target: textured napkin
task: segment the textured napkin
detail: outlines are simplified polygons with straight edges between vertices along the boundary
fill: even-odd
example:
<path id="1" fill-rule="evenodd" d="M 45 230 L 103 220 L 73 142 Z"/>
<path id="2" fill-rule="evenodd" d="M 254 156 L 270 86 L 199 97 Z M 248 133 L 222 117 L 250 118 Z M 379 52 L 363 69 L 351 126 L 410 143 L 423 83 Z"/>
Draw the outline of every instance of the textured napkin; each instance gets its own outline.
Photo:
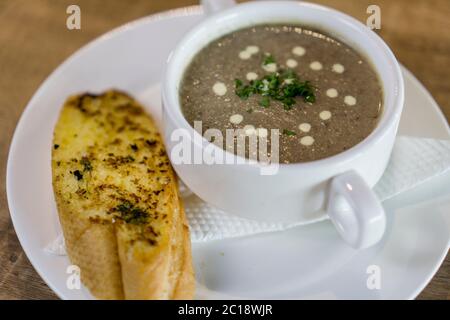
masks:
<path id="1" fill-rule="evenodd" d="M 407 137 L 397 137 L 388 166 L 384 174 L 373 190 L 381 201 L 386 200 L 450 170 L 450 140 L 441 140 Z M 185 186 L 181 184 L 180 191 L 184 201 L 185 209 L 191 230 L 191 238 L 193 242 L 198 242 L 253 235 L 259 233 L 280 231 L 307 224 L 312 222 L 288 223 L 268 223 L 241 218 L 218 209 L 206 203 L 188 190 Z M 55 254 L 65 254 L 63 237 L 61 235 L 46 247 L 45 251 Z"/>
<path id="2" fill-rule="evenodd" d="M 450 170 L 450 140 L 441 140 L 406 137 L 397 137 L 388 166 L 383 176 L 373 189 L 381 202 Z M 191 231 L 192 242 L 197 242 L 252 235 L 260 233 L 279 231 L 311 223 L 312 222 L 286 223 L 267 223 L 242 218 L 222 211 L 204 202 L 192 193 L 189 196 L 183 187 L 181 191 L 184 199 L 185 208 Z"/>

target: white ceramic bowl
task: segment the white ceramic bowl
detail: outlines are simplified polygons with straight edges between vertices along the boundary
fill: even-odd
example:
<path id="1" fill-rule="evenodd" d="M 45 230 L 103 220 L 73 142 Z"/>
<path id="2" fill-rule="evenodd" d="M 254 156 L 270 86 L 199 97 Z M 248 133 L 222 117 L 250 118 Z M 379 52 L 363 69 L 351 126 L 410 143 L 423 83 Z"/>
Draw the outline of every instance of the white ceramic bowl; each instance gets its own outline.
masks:
<path id="1" fill-rule="evenodd" d="M 345 240 L 355 247 L 366 247 L 375 243 L 382 237 L 385 227 L 384 211 L 371 189 L 381 177 L 387 165 L 396 135 L 404 100 L 404 86 L 399 64 L 391 51 L 381 38 L 363 24 L 350 16 L 329 8 L 304 2 L 278 1 L 262 1 L 241 4 L 213 14 L 187 33 L 169 57 L 162 89 L 163 115 L 166 142 L 175 170 L 187 186 L 202 199 L 226 211 L 251 219 L 282 222 L 302 221 L 306 222 L 322 219 L 328 214 Z M 261 175 L 262 165 L 257 163 L 249 163 L 237 165 L 199 164 L 178 163 L 172 154 L 179 142 L 172 134 L 178 129 L 185 129 L 189 134 L 186 138 L 193 153 L 211 152 L 222 154 L 223 150 L 210 143 L 192 128 L 182 114 L 178 92 L 184 71 L 198 51 L 216 38 L 254 24 L 286 23 L 303 25 L 322 30 L 360 52 L 370 61 L 380 77 L 384 94 L 384 109 L 377 127 L 365 140 L 350 149 L 331 157 L 306 163 L 280 164 L 277 173 L 272 175 Z M 233 154 L 227 154 L 228 157 L 239 158 Z"/>

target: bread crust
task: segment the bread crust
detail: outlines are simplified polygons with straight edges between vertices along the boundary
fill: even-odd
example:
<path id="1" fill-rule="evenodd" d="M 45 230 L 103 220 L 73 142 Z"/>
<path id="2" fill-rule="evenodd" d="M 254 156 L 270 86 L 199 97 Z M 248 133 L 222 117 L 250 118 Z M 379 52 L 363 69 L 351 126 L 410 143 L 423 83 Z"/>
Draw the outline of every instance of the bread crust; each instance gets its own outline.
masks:
<path id="1" fill-rule="evenodd" d="M 178 280 L 172 299 L 179 300 L 189 300 L 193 298 L 195 294 L 195 280 L 193 281 L 195 278 L 194 271 L 191 259 L 191 248 L 189 231 L 189 227 L 186 225 L 183 226 L 184 231 L 183 252 L 183 258 L 181 274 Z"/>
<path id="2" fill-rule="evenodd" d="M 77 265 L 81 270 L 81 279 L 83 283 L 91 292 L 96 297 L 102 299 L 111 299 L 113 300 L 124 299 L 123 290 L 121 268 L 117 253 L 117 245 L 114 225 L 109 223 L 93 223 L 86 220 L 81 220 L 76 217 L 76 212 L 72 212 L 57 200 L 57 206 L 65 240 L 66 249 L 72 264 Z"/>

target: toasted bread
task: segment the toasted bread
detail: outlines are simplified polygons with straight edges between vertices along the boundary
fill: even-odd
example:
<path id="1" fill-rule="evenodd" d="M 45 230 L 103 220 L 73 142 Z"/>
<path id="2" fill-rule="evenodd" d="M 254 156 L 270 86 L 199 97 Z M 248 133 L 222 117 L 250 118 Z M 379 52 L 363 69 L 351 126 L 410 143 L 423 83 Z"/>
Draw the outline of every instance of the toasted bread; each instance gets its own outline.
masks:
<path id="1" fill-rule="evenodd" d="M 81 280 L 94 296 L 101 299 L 192 299 L 194 292 L 194 283 L 189 234 L 183 207 L 179 197 L 176 178 L 167 156 L 159 133 L 153 121 L 138 103 L 126 94 L 116 91 L 109 91 L 100 95 L 86 94 L 70 97 L 65 103 L 54 131 L 54 144 L 52 150 L 53 187 L 68 254 L 72 263 L 81 268 Z"/>

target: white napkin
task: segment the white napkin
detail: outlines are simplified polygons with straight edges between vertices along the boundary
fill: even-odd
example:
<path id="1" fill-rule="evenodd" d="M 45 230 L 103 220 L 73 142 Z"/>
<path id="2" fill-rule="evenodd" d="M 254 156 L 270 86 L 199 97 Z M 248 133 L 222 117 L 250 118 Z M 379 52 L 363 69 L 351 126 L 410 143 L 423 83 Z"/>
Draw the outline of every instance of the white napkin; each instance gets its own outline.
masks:
<path id="1" fill-rule="evenodd" d="M 380 200 L 383 201 L 412 188 L 432 178 L 445 173 L 450 170 L 450 140 L 441 140 L 406 137 L 398 137 L 395 143 L 389 164 L 384 174 L 374 189 Z M 304 223 L 273 223 L 261 222 L 242 218 L 222 211 L 204 202 L 181 185 L 180 189 L 184 202 L 185 208 L 191 231 L 191 241 L 199 242 L 254 235 L 259 233 L 280 231 L 306 224 Z M 61 235 L 45 248 L 46 252 L 59 255 L 65 254 L 63 237 Z"/>

